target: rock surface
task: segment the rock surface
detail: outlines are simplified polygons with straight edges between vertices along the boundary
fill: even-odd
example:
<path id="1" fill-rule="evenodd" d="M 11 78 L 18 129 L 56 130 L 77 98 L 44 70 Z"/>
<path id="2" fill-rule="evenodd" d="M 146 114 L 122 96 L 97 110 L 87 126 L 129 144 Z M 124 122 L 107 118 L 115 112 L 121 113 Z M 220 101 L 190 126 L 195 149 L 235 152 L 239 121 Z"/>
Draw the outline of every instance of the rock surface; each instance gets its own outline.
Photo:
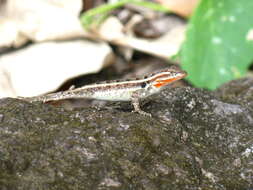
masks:
<path id="1" fill-rule="evenodd" d="M 40 103 L 33 104 L 14 99 L 0 99 L 0 189 L 62 189 L 131 189 L 160 190 L 176 189 L 193 190 L 198 189 L 209 190 L 239 190 L 253 188 L 253 116 L 252 101 L 253 93 L 250 85 L 244 85 L 246 91 L 252 95 L 231 95 L 232 92 L 226 89 L 240 88 L 241 83 L 231 82 L 215 92 L 211 92 L 192 88 L 182 88 L 168 89 L 157 95 L 152 96 L 142 107 L 145 111 L 152 113 L 152 119 L 132 112 L 130 107 L 124 108 L 124 104 L 115 109 L 114 104 L 103 108 L 86 108 L 69 111 L 49 105 Z M 247 84 L 253 84 L 253 79 L 247 79 Z"/>

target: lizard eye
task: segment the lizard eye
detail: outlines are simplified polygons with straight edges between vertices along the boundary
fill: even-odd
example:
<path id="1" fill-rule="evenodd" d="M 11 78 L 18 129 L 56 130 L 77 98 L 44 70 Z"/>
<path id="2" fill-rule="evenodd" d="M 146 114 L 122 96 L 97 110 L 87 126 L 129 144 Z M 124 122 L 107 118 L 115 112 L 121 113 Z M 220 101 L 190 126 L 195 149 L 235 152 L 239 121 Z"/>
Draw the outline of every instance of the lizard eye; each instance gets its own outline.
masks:
<path id="1" fill-rule="evenodd" d="M 141 84 L 141 88 L 145 88 L 147 84 L 145 82 Z"/>

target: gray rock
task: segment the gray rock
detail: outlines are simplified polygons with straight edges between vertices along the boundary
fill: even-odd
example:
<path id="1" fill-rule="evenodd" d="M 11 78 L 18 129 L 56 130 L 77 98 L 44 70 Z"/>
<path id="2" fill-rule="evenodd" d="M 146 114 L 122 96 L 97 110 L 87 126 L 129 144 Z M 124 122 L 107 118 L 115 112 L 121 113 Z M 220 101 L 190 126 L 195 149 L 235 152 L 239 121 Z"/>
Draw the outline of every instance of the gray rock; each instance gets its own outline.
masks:
<path id="1" fill-rule="evenodd" d="M 147 117 L 131 112 L 131 107 L 122 104 L 115 109 L 115 104 L 102 108 L 84 108 L 71 111 L 45 104 L 39 103 L 32 104 L 19 100 L 9 98 L 0 100 L 0 189 L 12 189 L 16 190 L 31 189 L 102 189 L 119 189 L 172 190 L 176 189 L 193 190 L 202 189 L 209 190 L 237 190 L 253 188 L 253 112 L 249 103 L 240 96 L 240 103 L 236 102 L 237 96 L 226 99 L 223 91 L 210 92 L 192 88 L 168 89 L 157 95 L 152 96 L 142 107 L 145 111 L 152 113 L 152 118 Z"/>

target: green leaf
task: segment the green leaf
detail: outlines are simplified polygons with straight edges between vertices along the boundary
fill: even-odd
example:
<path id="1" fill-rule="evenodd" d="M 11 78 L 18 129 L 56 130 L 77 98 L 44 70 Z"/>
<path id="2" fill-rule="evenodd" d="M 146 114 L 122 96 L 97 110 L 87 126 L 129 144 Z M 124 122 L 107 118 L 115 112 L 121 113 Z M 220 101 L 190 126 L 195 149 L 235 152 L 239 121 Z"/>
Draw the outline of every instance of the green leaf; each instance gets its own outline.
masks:
<path id="1" fill-rule="evenodd" d="M 232 0 L 202 0 L 195 12 L 189 24 L 186 40 L 182 48 L 181 55 L 182 67 L 189 73 L 188 78 L 191 83 L 198 87 L 203 87 L 213 89 L 226 82 L 233 79 L 244 76 L 253 58 L 253 0 L 242 0 L 238 1 Z"/>

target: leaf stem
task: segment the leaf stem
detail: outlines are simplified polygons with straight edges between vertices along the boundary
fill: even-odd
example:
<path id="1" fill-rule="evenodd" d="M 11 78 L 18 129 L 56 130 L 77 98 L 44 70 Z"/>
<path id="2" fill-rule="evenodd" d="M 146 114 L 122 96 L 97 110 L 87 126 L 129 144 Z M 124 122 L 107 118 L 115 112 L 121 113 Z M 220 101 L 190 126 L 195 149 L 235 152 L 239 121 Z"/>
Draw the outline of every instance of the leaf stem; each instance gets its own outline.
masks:
<path id="1" fill-rule="evenodd" d="M 95 8 L 89 10 L 82 14 L 80 19 L 83 26 L 83 27 L 87 29 L 91 27 L 90 26 L 94 24 L 95 26 L 101 22 L 101 18 L 106 18 L 104 17 L 110 13 L 111 11 L 119 8 L 125 5 L 126 4 L 134 4 L 140 6 L 141 6 L 152 9 L 153 10 L 161 12 L 169 12 L 169 9 L 159 4 L 151 2 L 140 0 L 120 0 L 116 2 L 115 3 L 102 5 Z M 97 21 L 95 20 L 98 19 Z"/>

